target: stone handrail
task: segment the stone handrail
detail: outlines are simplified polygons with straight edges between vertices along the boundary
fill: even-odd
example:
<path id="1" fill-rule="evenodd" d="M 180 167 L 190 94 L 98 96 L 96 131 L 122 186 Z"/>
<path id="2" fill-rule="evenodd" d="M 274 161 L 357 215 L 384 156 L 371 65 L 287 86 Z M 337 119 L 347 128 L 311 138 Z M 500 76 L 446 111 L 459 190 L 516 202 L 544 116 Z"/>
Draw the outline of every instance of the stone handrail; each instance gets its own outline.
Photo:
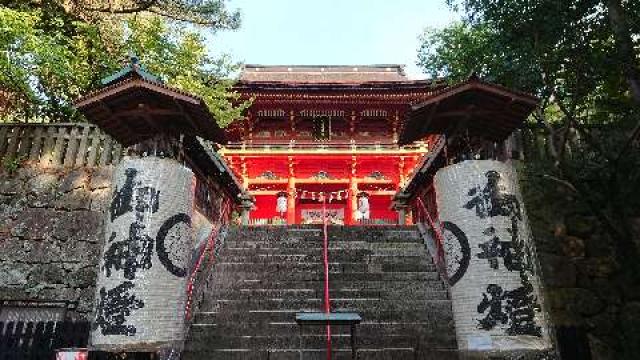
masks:
<path id="1" fill-rule="evenodd" d="M 0 124 L 0 158 L 4 164 L 15 162 L 27 161 L 38 164 L 42 167 L 91 167 L 111 165 L 119 162 L 122 157 L 123 147 L 117 142 L 94 125 L 81 123 L 33 124 L 25 124 L 12 123 L 8 124 Z"/>

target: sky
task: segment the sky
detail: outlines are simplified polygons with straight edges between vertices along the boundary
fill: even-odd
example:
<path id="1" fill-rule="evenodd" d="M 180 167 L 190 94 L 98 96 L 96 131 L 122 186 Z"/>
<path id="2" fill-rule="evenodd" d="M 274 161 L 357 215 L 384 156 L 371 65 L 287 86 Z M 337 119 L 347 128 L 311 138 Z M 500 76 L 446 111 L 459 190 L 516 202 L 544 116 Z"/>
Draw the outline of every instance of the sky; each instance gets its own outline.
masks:
<path id="1" fill-rule="evenodd" d="M 240 30 L 219 32 L 207 38 L 209 49 L 214 54 L 229 53 L 233 60 L 249 64 L 278 65 L 355 65 L 378 64 L 404 64 L 409 78 L 416 79 L 425 77 L 415 64 L 419 44 L 418 37 L 426 27 L 441 27 L 458 18 L 447 7 L 444 0 L 231 0 L 227 3 L 230 9 L 240 9 L 242 16 L 242 24 Z"/>

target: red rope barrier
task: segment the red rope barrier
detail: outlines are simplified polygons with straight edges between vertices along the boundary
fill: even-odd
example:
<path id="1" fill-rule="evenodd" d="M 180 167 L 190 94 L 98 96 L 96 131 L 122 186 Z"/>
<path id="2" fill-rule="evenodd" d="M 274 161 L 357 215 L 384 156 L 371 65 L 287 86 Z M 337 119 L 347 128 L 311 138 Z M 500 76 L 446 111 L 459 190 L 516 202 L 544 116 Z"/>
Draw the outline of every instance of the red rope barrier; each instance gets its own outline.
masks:
<path id="1" fill-rule="evenodd" d="M 326 214 L 326 199 L 323 195 L 323 205 L 322 209 L 323 217 L 323 251 L 324 273 L 324 301 L 325 313 L 329 314 L 331 310 L 330 309 L 329 280 L 328 246 L 328 222 Z M 328 323 L 326 327 L 327 339 L 327 360 L 331 360 L 331 327 Z"/>
<path id="2" fill-rule="evenodd" d="M 421 199 L 418 195 L 417 202 L 425 216 L 427 221 L 428 221 L 429 225 L 433 230 L 437 241 L 437 259 L 440 264 L 444 264 L 444 237 L 442 234 L 442 230 L 438 225 L 437 227 L 435 223 L 431 217 L 428 210 Z"/>
<path id="3" fill-rule="evenodd" d="M 229 208 L 229 201 L 221 201 L 219 212 L 218 211 L 219 216 L 218 220 L 213 223 L 213 226 L 206 245 L 199 256 L 195 266 L 189 278 L 186 291 L 187 293 L 187 300 L 185 306 L 185 317 L 188 321 L 191 317 L 191 313 L 193 297 L 193 290 L 196 279 L 197 273 L 199 270 L 206 255 L 207 251 L 210 251 L 211 253 L 207 269 L 207 273 L 210 271 L 215 259 L 215 243 L 221 228 L 224 226 L 225 221 Z"/>

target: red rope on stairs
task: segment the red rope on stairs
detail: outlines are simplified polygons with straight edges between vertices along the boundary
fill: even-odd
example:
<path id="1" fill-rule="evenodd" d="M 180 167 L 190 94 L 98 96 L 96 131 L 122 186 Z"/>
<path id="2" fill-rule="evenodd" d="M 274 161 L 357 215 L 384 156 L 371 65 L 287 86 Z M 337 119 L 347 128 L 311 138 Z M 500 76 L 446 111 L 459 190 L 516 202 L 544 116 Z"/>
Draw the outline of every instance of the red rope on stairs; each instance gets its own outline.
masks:
<path id="1" fill-rule="evenodd" d="M 417 202 L 425 216 L 426 219 L 430 226 L 433 230 L 436 238 L 437 254 L 435 254 L 438 263 L 443 265 L 445 261 L 444 246 L 444 238 L 441 227 L 441 222 L 439 225 L 433 220 L 422 199 L 418 195 Z"/>
<path id="2" fill-rule="evenodd" d="M 327 197 L 323 196 L 322 200 L 323 208 L 322 206 L 323 222 L 323 251 L 324 273 L 324 301 L 325 313 L 329 314 L 331 310 L 330 304 L 329 285 L 329 274 L 328 251 L 328 222 L 326 214 L 326 198 Z M 331 327 L 328 323 L 326 327 L 327 339 L 327 360 L 331 360 Z"/>

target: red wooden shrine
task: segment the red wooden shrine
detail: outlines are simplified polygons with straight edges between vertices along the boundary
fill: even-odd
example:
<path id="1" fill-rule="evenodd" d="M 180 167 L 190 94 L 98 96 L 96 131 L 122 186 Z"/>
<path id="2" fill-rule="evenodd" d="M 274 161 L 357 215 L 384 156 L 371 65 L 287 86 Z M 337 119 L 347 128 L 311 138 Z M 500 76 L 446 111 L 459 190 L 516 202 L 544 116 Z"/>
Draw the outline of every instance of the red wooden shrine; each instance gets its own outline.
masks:
<path id="1" fill-rule="evenodd" d="M 443 82 L 426 80 L 410 81 L 405 75 L 402 67 L 397 65 L 359 66 L 270 66 L 246 65 L 235 88 L 243 99 L 254 100 L 243 120 L 232 124 L 226 129 L 229 142 L 220 151 L 250 194 L 255 197 L 255 209 L 251 214 L 251 224 L 287 223 L 292 224 L 316 222 L 322 207 L 321 197 L 326 198 L 328 211 L 333 223 L 356 224 L 357 194 L 366 193 L 370 204 L 370 216 L 367 223 L 397 223 L 397 213 L 391 209 L 392 198 L 407 181 L 416 165 L 428 150 L 429 138 L 404 146 L 398 146 L 401 123 L 411 110 L 411 106 L 423 102 L 439 90 L 447 87 Z M 287 193 L 286 213 L 277 212 L 277 196 Z"/>

